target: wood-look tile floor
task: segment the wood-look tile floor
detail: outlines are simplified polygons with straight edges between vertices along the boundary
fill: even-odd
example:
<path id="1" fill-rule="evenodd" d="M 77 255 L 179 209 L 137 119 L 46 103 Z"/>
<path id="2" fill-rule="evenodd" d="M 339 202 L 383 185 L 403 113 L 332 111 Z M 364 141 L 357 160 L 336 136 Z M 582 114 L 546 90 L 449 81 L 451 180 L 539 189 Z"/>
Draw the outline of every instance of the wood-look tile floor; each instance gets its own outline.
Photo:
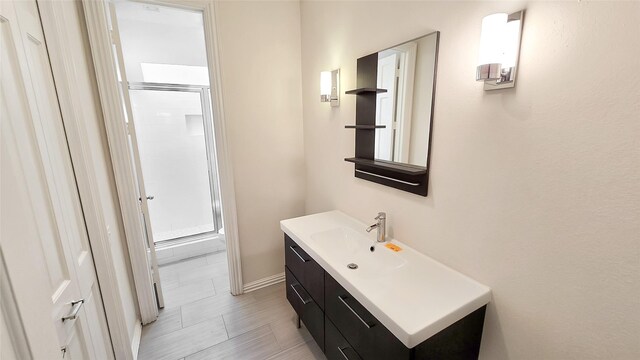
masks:
<path id="1" fill-rule="evenodd" d="M 268 359 L 315 360 L 326 359 L 305 328 L 297 329 L 295 313 L 286 299 L 284 282 L 238 296 L 232 296 L 229 292 L 228 269 L 225 251 L 189 259 L 159 267 L 164 292 L 165 308 L 161 310 L 158 320 L 143 327 L 138 359 L 143 360 L 247 359 L 252 360 Z"/>

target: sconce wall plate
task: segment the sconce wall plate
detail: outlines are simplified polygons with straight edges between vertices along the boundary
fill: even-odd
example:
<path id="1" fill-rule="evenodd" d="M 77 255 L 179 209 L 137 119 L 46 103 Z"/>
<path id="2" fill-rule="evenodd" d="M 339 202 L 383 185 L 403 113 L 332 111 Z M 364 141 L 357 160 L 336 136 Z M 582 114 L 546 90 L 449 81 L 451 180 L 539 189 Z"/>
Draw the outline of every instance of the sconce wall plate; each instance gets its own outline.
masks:
<path id="1" fill-rule="evenodd" d="M 320 100 L 322 102 L 330 102 L 331 107 L 338 107 L 340 102 L 339 96 L 340 70 L 338 69 L 331 71 L 325 71 L 321 72 L 320 81 L 320 93 L 321 91 Z"/>
<path id="2" fill-rule="evenodd" d="M 518 64 L 522 31 L 523 26 L 524 10 L 510 14 L 494 14 L 486 17 L 487 21 L 483 20 L 483 26 L 480 47 L 480 63 L 477 67 L 476 72 L 476 81 L 484 81 L 484 90 L 496 90 L 500 89 L 511 88 L 515 86 L 516 75 Z M 488 63 L 483 63 L 483 58 L 494 60 Z"/>

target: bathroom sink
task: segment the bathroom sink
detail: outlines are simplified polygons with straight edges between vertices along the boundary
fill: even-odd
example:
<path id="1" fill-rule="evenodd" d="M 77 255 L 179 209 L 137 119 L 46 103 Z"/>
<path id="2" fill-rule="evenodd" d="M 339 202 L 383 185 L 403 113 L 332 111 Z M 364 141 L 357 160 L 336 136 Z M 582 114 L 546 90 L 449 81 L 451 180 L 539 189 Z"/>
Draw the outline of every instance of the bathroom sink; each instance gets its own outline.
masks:
<path id="1" fill-rule="evenodd" d="M 328 252 L 336 252 L 336 256 L 352 257 L 357 253 L 371 244 L 371 240 L 367 239 L 367 237 L 358 233 L 352 229 L 343 227 L 336 228 L 312 234 L 311 237 L 311 241 L 318 246 L 318 248 Z"/>
<path id="2" fill-rule="evenodd" d="M 358 277 L 373 277 L 385 275 L 391 275 L 393 271 L 400 268 L 405 265 L 407 261 L 391 250 L 385 247 L 383 243 L 377 243 L 374 237 L 370 237 L 351 228 L 343 227 L 336 228 L 312 234 L 310 237 L 311 241 L 325 259 L 337 266 L 342 266 L 346 267 L 350 264 L 356 264 L 358 269 L 353 269 Z M 371 251 L 371 246 L 375 244 L 374 251 Z"/>
<path id="3" fill-rule="evenodd" d="M 365 232 L 367 225 L 339 211 L 332 211 L 280 221 L 282 230 L 312 258 L 407 347 L 412 348 L 488 303 L 491 297 L 491 289 L 415 250 L 403 242 L 388 237 L 386 243 L 377 243 L 375 234 Z M 398 252 L 388 249 L 389 244 L 396 245 Z M 358 265 L 357 269 L 352 269 L 347 266 L 352 263 Z M 371 252 L 370 247 L 375 243 L 375 251 Z"/>

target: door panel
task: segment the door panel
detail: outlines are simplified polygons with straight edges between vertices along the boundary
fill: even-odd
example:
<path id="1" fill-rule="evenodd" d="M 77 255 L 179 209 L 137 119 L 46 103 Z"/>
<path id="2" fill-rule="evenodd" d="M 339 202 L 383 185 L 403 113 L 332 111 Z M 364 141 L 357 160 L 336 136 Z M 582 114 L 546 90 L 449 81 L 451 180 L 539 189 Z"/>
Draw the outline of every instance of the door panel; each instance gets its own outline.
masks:
<path id="1" fill-rule="evenodd" d="M 30 84 L 21 77 L 20 56 L 19 50 L 21 45 L 16 13 L 12 12 L 2 24 L 2 64 L 3 110 L 7 112 L 3 119 L 23 119 L 27 121 L 10 121 L 12 128 L 12 135 L 21 140 L 18 153 L 31 201 L 34 221 L 37 226 L 39 234 L 37 251 L 30 253 L 33 257 L 46 266 L 45 272 L 49 279 L 48 294 L 52 302 L 53 317 L 62 317 L 67 310 L 65 304 L 69 303 L 79 297 L 79 290 L 70 275 L 70 270 L 66 261 L 66 245 L 61 237 L 63 229 L 59 227 L 54 215 L 54 209 L 46 180 L 45 163 L 41 162 L 38 145 L 33 136 L 35 129 L 31 126 L 34 120 L 38 117 L 37 108 L 27 101 L 27 92 L 32 89 L 25 84 Z M 60 342 L 65 340 L 63 323 L 56 323 Z M 30 98 L 34 98 L 34 94 L 30 94 Z"/>
<path id="2" fill-rule="evenodd" d="M 65 350 L 64 359 L 76 360 L 77 359 L 89 359 L 90 355 L 87 353 L 86 348 L 82 345 L 86 343 L 86 341 L 82 336 L 82 332 L 77 332 L 72 334 L 70 338 L 67 341 L 67 346 Z"/>
<path id="3" fill-rule="evenodd" d="M 63 294 L 70 282 L 69 274 L 64 261 L 63 248 L 56 224 L 53 220 L 52 208 L 47 191 L 41 171 L 44 170 L 36 167 L 28 167 L 24 169 L 28 180 L 33 187 L 32 197 L 44 200 L 36 203 L 33 210 L 36 215 L 35 219 L 40 229 L 51 234 L 50 240 L 39 244 L 39 252 L 32 254 L 39 259 L 41 263 L 46 264 L 49 283 L 48 291 L 52 294 Z M 3 16 L 5 18 L 0 20 L 2 51 L 0 51 L 0 59 L 2 75 L 2 119 L 24 119 L 29 117 L 29 105 L 24 99 L 27 89 L 23 86 L 24 82 L 20 76 L 19 55 L 12 32 L 17 26 L 15 17 Z M 21 161 L 35 161 L 38 149 L 34 147 L 32 143 L 22 143 Z M 25 123 L 20 125 L 26 125 L 14 128 L 15 135 L 21 137 L 28 137 L 29 130 Z M 9 4 L 4 4 L 3 13 L 6 9 Z"/>
<path id="4" fill-rule="evenodd" d="M 138 149 L 147 196 L 154 196 L 149 202 L 149 215 L 155 242 L 208 232 L 215 231 L 212 190 L 210 179 L 203 114 L 202 91 L 130 90 L 130 96 L 137 137 Z"/>
<path id="5" fill-rule="evenodd" d="M 13 161 L 3 161 L 2 170 L 11 172 L 13 178 L 22 183 L 22 199 L 27 205 L 23 212 L 4 216 L 23 216 L 22 220 L 36 226 L 29 238 L 21 239 L 18 231 L 3 239 L 3 247 L 12 261 L 7 261 L 10 275 L 12 271 L 12 262 L 33 263 L 47 279 L 45 287 L 33 285 L 31 293 L 23 294 L 17 292 L 17 296 L 45 296 L 48 300 L 45 309 L 49 315 L 28 326 L 45 326 L 42 319 L 49 319 L 55 331 L 59 348 L 66 348 L 65 358 L 100 359 L 113 357 L 106 328 L 106 322 L 90 250 L 80 202 L 59 108 L 45 42 L 35 1 L 3 2 L 0 9 L 1 47 L 0 51 L 1 71 L 2 136 L 7 150 L 14 155 Z M 85 299 L 76 319 L 61 321 L 72 309 L 71 301 Z M 12 244 L 29 240 L 33 251 L 16 251 Z M 37 344 L 44 339 L 36 337 L 31 344 Z M 29 278 L 28 283 L 38 282 L 38 278 Z"/>
<path id="6" fill-rule="evenodd" d="M 119 35 L 119 30 L 116 13 L 115 5 L 111 1 L 109 4 L 111 30 L 113 50 L 121 85 L 121 99 L 125 109 L 125 119 L 129 135 L 129 151 L 135 167 L 133 173 L 138 188 L 139 206 L 141 221 L 144 226 L 144 233 L 147 247 L 148 263 L 151 273 L 151 279 L 155 292 L 156 301 L 159 308 L 164 308 L 164 297 L 159 273 L 158 264 L 154 243 L 154 237 L 153 232 L 149 218 L 149 204 L 139 156 L 136 149 L 138 148 L 135 125 L 132 119 L 132 109 L 128 85 L 127 75 L 124 66 L 124 60 Z"/>
<path id="7" fill-rule="evenodd" d="M 397 54 L 391 54 L 378 60 L 378 71 L 377 88 L 386 89 L 386 92 L 377 94 L 376 121 L 376 125 L 385 125 L 386 127 L 382 129 L 376 129 L 375 142 L 375 158 L 384 160 L 393 161 L 394 149 L 394 125 L 396 109 L 396 94 L 395 90 L 397 62 Z"/>
<path id="8" fill-rule="evenodd" d="M 56 203 L 63 205 L 54 207 L 55 215 L 64 226 L 64 230 L 69 241 L 70 250 L 74 259 L 81 268 L 85 266 L 89 269 L 93 267 L 89 253 L 89 245 L 84 223 L 77 220 L 83 217 L 79 201 L 76 194 L 75 181 L 66 143 L 58 141 L 65 138 L 62 120 L 58 111 L 57 97 L 53 86 L 40 86 L 53 83 L 49 68 L 48 58 L 37 15 L 32 13 L 33 7 L 22 6 L 24 14 L 21 18 L 22 23 L 26 23 L 27 33 L 25 47 L 29 71 L 32 79 L 35 102 L 33 112 L 38 114 L 34 125 L 41 149 L 49 157 L 49 162 L 45 167 L 45 174 L 48 179 L 55 179 L 55 183 L 50 182 L 51 194 L 56 197 Z M 92 271 L 85 271 L 78 274 L 90 274 Z M 91 275 L 85 281 L 91 281 Z"/>
<path id="9" fill-rule="evenodd" d="M 55 179 L 57 185 L 52 190 L 62 207 L 56 207 L 56 216 L 64 226 L 74 259 L 80 267 L 85 266 L 92 267 L 89 251 L 89 245 L 85 227 L 83 222 L 76 220 L 83 218 L 82 211 L 76 193 L 75 180 L 68 153 L 66 142 L 60 142 L 65 136 L 60 113 L 56 111 L 58 107 L 55 89 L 51 86 L 39 86 L 53 83 L 50 72 L 46 49 L 42 38 L 36 38 L 42 35 L 30 32 L 27 35 L 26 52 L 29 69 L 34 87 L 38 116 L 36 116 L 38 141 L 42 146 L 42 151 L 46 151 L 51 164 L 45 168 L 47 179 Z"/>

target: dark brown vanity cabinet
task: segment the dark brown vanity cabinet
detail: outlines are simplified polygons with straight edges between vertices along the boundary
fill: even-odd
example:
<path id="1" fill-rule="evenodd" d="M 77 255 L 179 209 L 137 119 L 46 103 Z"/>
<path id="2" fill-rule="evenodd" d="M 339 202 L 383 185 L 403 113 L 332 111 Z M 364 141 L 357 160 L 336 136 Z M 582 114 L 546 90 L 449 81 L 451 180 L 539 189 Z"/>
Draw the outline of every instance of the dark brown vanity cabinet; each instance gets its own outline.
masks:
<path id="1" fill-rule="evenodd" d="M 329 360 L 369 360 L 456 359 L 465 360 L 478 358 L 486 305 L 480 308 L 413 348 L 408 348 L 314 260 L 289 237 L 285 233 L 286 289 L 287 299 Z"/>
<path id="2" fill-rule="evenodd" d="M 286 271 L 286 290 L 287 298 L 290 303 L 317 343 L 324 350 L 324 340 L 325 334 L 324 323 L 324 313 L 318 305 L 296 278 L 287 268 Z"/>
<path id="3" fill-rule="evenodd" d="M 324 310 L 324 269 L 315 261 L 289 237 L 285 235 L 285 262 L 288 269 L 315 301 L 320 308 Z"/>
<path id="4" fill-rule="evenodd" d="M 341 286 L 329 274 L 325 272 L 325 315 L 335 326 L 345 339 L 363 359 L 410 359 L 410 349 L 404 346 L 400 341 Z"/>
<path id="5" fill-rule="evenodd" d="M 286 292 L 288 300 L 298 315 L 320 347 L 324 349 L 324 271 L 322 267 L 305 252 L 289 237 L 285 235 L 285 257 L 286 267 L 285 271 L 286 281 Z"/>
<path id="6" fill-rule="evenodd" d="M 325 317 L 325 354 L 328 360 L 342 360 L 346 359 L 351 360 L 358 360 L 362 359 L 351 345 L 342 335 L 339 331 L 327 317 Z"/>

